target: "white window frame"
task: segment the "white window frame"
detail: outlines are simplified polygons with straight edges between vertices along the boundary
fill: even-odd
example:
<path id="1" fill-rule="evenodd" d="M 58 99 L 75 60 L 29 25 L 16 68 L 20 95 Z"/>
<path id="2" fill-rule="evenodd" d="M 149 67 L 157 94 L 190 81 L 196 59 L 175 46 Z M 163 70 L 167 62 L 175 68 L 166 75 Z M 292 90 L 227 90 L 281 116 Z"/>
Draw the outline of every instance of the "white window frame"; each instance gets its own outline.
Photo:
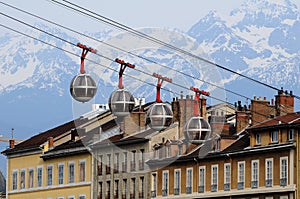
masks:
<path id="1" fill-rule="evenodd" d="M 19 183 L 18 178 L 19 171 L 17 170 L 13 170 L 12 173 L 12 190 L 17 190 L 19 186 L 18 185 L 18 181 Z M 16 176 L 16 179 L 14 179 L 14 176 Z M 15 188 L 14 186 L 15 184 Z"/>
<path id="2" fill-rule="evenodd" d="M 54 169 L 53 164 L 49 164 L 51 165 L 47 165 L 47 170 L 46 169 L 47 179 L 47 183 L 46 181 L 47 186 L 52 186 L 53 185 Z M 48 174 L 49 170 L 48 169 L 51 168 L 51 184 L 49 184 L 50 180 L 49 182 L 49 172 Z"/>
<path id="3" fill-rule="evenodd" d="M 218 164 L 214 164 L 216 165 L 211 165 L 211 185 L 216 185 L 217 188 L 215 189 L 218 190 Z M 214 174 L 215 176 L 214 172 L 214 168 L 216 168 L 216 177 L 214 180 Z M 215 184 L 214 182 L 215 180 Z"/>
<path id="4" fill-rule="evenodd" d="M 288 156 L 284 156 L 286 157 L 280 157 L 280 179 L 286 178 L 286 179 L 288 183 L 288 174 L 289 170 L 288 172 L 289 167 L 288 162 Z M 282 165 L 283 161 L 284 159 L 286 162 L 286 168 L 285 175 L 287 176 L 283 176 L 283 172 L 282 168 L 283 164 Z"/>
<path id="5" fill-rule="evenodd" d="M 170 158 L 171 156 L 171 145 L 167 144 L 169 145 L 166 145 L 166 158 Z"/>
<path id="6" fill-rule="evenodd" d="M 169 170 L 165 170 L 161 173 L 163 174 L 162 179 L 162 190 L 167 190 L 166 196 L 167 195 L 169 195 Z M 167 178 L 167 179 L 164 178 L 168 177 Z"/>
<path id="7" fill-rule="evenodd" d="M 79 160 L 78 170 L 79 172 L 79 182 L 85 182 L 86 180 L 86 159 L 82 159 L 84 160 Z M 81 164 L 84 164 L 84 171 L 83 175 L 84 179 L 82 181 L 81 179 L 82 175 L 81 177 Z"/>
<path id="8" fill-rule="evenodd" d="M 65 170 L 64 172 L 65 168 L 64 163 L 58 163 L 58 172 L 57 170 L 58 174 L 58 185 L 60 185 L 64 184 Z M 59 177 L 61 177 L 60 174 L 60 169 L 61 165 L 63 167 L 62 174 L 62 179 Z M 60 180 L 62 180 L 62 183 L 60 183 Z"/>
<path id="9" fill-rule="evenodd" d="M 174 190 L 176 187 L 179 191 L 180 194 L 181 188 L 180 190 L 181 184 L 181 169 L 175 169 L 174 172 Z M 180 174 L 178 175 L 178 179 L 176 173 Z"/>
<path id="10" fill-rule="evenodd" d="M 293 129 L 288 129 L 288 140 L 290 141 L 294 141 L 295 137 L 295 130 Z M 293 136 L 290 136 L 291 135 Z"/>
<path id="11" fill-rule="evenodd" d="M 242 182 L 245 183 L 245 161 L 240 161 L 242 162 L 238 162 L 238 182 Z M 241 171 L 240 165 L 243 165 L 243 170 Z"/>
<path id="12" fill-rule="evenodd" d="M 199 166 L 199 183 L 198 181 L 199 185 L 199 186 L 203 186 L 205 191 L 206 174 L 206 166 Z M 203 176 L 201 176 L 201 170 L 203 170 Z M 203 184 L 201 183 L 203 182 Z M 203 181 L 202 180 L 203 178 Z"/>
<path id="13" fill-rule="evenodd" d="M 34 188 L 34 167 L 32 167 L 28 169 L 28 187 L 29 189 Z M 33 172 L 32 177 L 32 178 L 30 176 L 30 172 Z M 32 182 L 30 184 L 30 177 L 32 179 Z"/>
<path id="14" fill-rule="evenodd" d="M 189 168 L 187 168 L 186 171 L 186 187 L 191 187 L 191 194 L 193 192 L 192 188 L 193 190 L 193 168 L 191 167 Z M 189 174 L 190 171 L 190 176 Z"/>
<path id="15" fill-rule="evenodd" d="M 277 130 L 271 131 L 271 135 L 270 133 L 271 137 L 271 143 L 278 143 L 279 139 L 279 131 Z"/>
<path id="16" fill-rule="evenodd" d="M 265 180 L 272 180 L 272 185 L 270 186 L 273 186 L 273 175 L 274 171 L 272 170 L 274 170 L 273 163 L 274 165 L 273 158 L 269 158 L 265 160 Z M 269 160 L 271 163 L 270 173 L 271 172 L 269 175 L 268 170 L 268 164 Z"/>
<path id="17" fill-rule="evenodd" d="M 255 134 L 256 145 L 261 145 L 261 135 L 262 134 L 259 133 Z"/>
<path id="18" fill-rule="evenodd" d="M 257 181 L 258 185 L 259 183 L 259 160 L 252 160 L 251 163 L 251 181 Z M 257 163 L 257 168 L 254 167 L 254 163 Z M 255 170 L 256 168 L 256 172 L 255 174 Z"/>
<path id="19" fill-rule="evenodd" d="M 78 199 L 86 199 L 86 195 L 84 194 L 80 194 L 78 197 Z M 81 198 L 82 197 L 84 198 Z"/>
<path id="20" fill-rule="evenodd" d="M 231 164 L 229 163 L 225 163 L 224 166 L 224 184 L 231 184 Z M 225 170 L 229 167 L 229 171 Z"/>
<path id="21" fill-rule="evenodd" d="M 68 183 L 74 183 L 75 181 L 75 162 L 73 161 L 69 161 L 68 164 Z M 70 165 L 73 165 L 74 170 L 73 171 L 73 181 L 71 181 Z"/>
<path id="22" fill-rule="evenodd" d="M 37 172 L 36 177 L 36 187 L 42 187 L 43 185 L 43 166 L 37 166 L 36 174 Z M 41 170 L 41 177 L 40 175 L 41 178 L 39 182 L 39 179 L 39 170 Z M 40 181 L 40 186 L 39 184 Z"/>
<path id="23" fill-rule="evenodd" d="M 20 185 L 20 189 L 26 189 L 26 169 L 20 169 Z M 22 182 L 22 173 L 24 173 L 24 185 L 21 184 Z"/>

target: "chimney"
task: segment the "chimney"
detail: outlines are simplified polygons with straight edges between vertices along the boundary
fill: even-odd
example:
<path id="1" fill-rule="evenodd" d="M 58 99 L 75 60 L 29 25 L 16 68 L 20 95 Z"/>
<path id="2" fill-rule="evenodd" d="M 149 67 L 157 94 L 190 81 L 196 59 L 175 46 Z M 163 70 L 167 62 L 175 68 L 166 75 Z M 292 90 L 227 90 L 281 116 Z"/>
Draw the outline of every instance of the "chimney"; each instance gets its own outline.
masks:
<path id="1" fill-rule="evenodd" d="M 275 97 L 275 103 L 276 111 L 276 115 L 279 116 L 285 115 L 289 113 L 293 113 L 294 111 L 294 97 L 292 91 L 289 92 L 291 93 L 286 92 L 288 91 L 284 92 L 281 89 Z"/>
<path id="2" fill-rule="evenodd" d="M 247 114 L 246 110 L 242 110 L 244 111 L 236 111 L 236 131 L 237 133 L 241 131 L 249 125 L 250 121 L 250 117 L 248 113 Z"/>
<path id="3" fill-rule="evenodd" d="M 10 139 L 9 142 L 9 148 L 12 149 L 15 147 L 15 140 L 14 139 Z"/>
<path id="4" fill-rule="evenodd" d="M 251 102 L 251 110 L 252 120 L 252 124 L 256 124 L 264 121 L 271 118 L 271 116 L 273 116 L 275 111 L 274 108 L 266 98 L 265 97 L 263 101 L 261 97 L 258 98 L 258 100 L 255 96 L 253 101 L 252 99 Z"/>
<path id="5" fill-rule="evenodd" d="M 49 137 L 48 140 L 48 145 L 49 149 L 52 149 L 54 146 L 54 141 L 53 137 Z"/>

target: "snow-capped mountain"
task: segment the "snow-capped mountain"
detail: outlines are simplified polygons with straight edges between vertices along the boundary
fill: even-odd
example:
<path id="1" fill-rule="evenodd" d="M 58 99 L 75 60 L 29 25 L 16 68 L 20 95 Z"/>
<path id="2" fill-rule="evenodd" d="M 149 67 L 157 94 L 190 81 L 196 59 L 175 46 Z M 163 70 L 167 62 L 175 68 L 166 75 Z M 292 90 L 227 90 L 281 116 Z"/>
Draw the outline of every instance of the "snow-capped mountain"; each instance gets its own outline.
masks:
<path id="1" fill-rule="evenodd" d="M 300 35 L 300 16 L 298 8 L 288 0 L 277 1 L 273 3 L 265 0 L 246 0 L 242 6 L 227 15 L 212 11 L 196 23 L 187 33 L 166 29 L 157 29 L 145 28 L 140 31 L 211 61 L 254 78 L 265 83 L 292 91 L 296 94 L 300 93 L 299 65 Z M 7 129 L 14 128 L 21 133 L 27 133 L 19 137 L 26 138 L 32 134 L 69 120 L 73 118 L 74 108 L 82 106 L 82 104 L 74 103 L 69 95 L 69 85 L 71 80 L 79 71 L 80 58 L 53 47 L 27 37 L 10 32 L 0 36 L 1 53 L 0 84 L 0 99 L 2 115 L 0 124 Z M 126 69 L 124 77 L 125 88 L 129 90 L 137 97 L 146 97 L 146 101 L 153 101 L 155 97 L 155 86 L 158 80 L 146 74 L 158 73 L 173 79 L 174 85 L 164 82 L 163 87 L 172 92 L 162 91 L 162 98 L 168 100 L 181 94 L 194 94 L 180 87 L 196 86 L 211 91 L 213 95 L 231 102 L 239 100 L 246 100 L 220 90 L 204 82 L 209 82 L 228 89 L 252 98 L 253 95 L 266 95 L 271 98 L 276 92 L 266 88 L 198 60 L 171 50 L 164 46 L 124 33 L 116 33 L 110 30 L 91 34 L 90 35 L 100 40 L 123 49 L 125 51 L 118 51 L 98 42 L 72 34 L 61 29 L 41 24 L 37 24 L 39 28 L 73 43 L 81 41 L 85 44 L 96 48 L 101 55 L 113 59 L 117 57 L 136 65 L 136 70 Z M 111 92 L 117 88 L 118 72 L 119 66 L 111 60 L 89 53 L 86 62 L 87 71 L 96 79 L 99 88 L 95 99 L 90 103 L 106 103 Z M 74 46 L 45 34 L 34 32 L 25 32 L 28 34 L 58 47 L 78 55 L 82 52 Z M 204 80 L 202 82 L 191 78 L 191 76 Z M 138 58 L 143 57 L 154 62 Z M 83 106 L 91 106 L 89 102 Z M 190 76 L 182 75 L 184 72 Z"/>

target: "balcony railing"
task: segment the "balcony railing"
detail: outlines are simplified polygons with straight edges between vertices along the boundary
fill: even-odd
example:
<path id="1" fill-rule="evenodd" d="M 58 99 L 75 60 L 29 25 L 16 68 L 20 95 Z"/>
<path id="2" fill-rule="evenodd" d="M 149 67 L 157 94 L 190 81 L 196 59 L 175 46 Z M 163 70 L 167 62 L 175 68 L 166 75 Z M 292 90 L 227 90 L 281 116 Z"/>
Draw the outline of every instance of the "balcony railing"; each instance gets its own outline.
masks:
<path id="1" fill-rule="evenodd" d="M 154 190 L 155 191 L 151 191 L 151 197 L 154 198 L 156 197 L 156 191 Z"/>
<path id="2" fill-rule="evenodd" d="M 281 178 L 280 181 L 280 186 L 286 186 L 287 184 L 287 178 Z"/>
<path id="3" fill-rule="evenodd" d="M 186 187 L 186 194 L 191 194 L 192 192 L 192 187 Z"/>
<path id="4" fill-rule="evenodd" d="M 252 181 L 251 183 L 251 187 L 254 188 L 258 188 L 258 181 Z"/>
<path id="5" fill-rule="evenodd" d="M 119 171 L 119 164 L 114 164 L 114 173 L 118 173 Z"/>
<path id="6" fill-rule="evenodd" d="M 106 174 L 111 174 L 111 167 L 107 166 L 106 167 Z"/>
<path id="7" fill-rule="evenodd" d="M 179 190 L 180 192 L 179 188 L 174 188 L 174 195 L 179 195 Z"/>
<path id="8" fill-rule="evenodd" d="M 168 190 L 167 189 L 163 189 L 162 192 L 162 196 L 167 196 L 168 194 Z"/>
<path id="9" fill-rule="evenodd" d="M 213 184 L 212 186 L 211 184 L 211 192 L 216 192 L 217 190 L 217 184 Z"/>
<path id="10" fill-rule="evenodd" d="M 131 171 L 135 171 L 136 169 L 136 163 L 133 161 L 131 161 L 130 166 L 131 166 L 130 169 Z"/>
<path id="11" fill-rule="evenodd" d="M 141 160 L 139 162 L 139 170 L 144 170 L 144 162 L 145 161 Z"/>
<path id="12" fill-rule="evenodd" d="M 202 185 L 200 186 L 198 186 L 198 193 L 204 193 L 204 186 Z"/>
<path id="13" fill-rule="evenodd" d="M 144 192 L 139 192 L 139 199 L 144 199 Z"/>
<path id="14" fill-rule="evenodd" d="M 224 191 L 230 191 L 230 183 L 225 183 L 224 186 Z"/>
<path id="15" fill-rule="evenodd" d="M 265 182 L 265 186 L 268 187 L 272 187 L 272 179 L 267 179 Z"/>
<path id="16" fill-rule="evenodd" d="M 244 189 L 244 182 L 238 182 L 238 188 L 237 186 L 238 190 L 240 190 Z"/>
<path id="17" fill-rule="evenodd" d="M 127 172 L 127 163 L 123 162 L 122 165 L 122 171 L 123 173 Z"/>

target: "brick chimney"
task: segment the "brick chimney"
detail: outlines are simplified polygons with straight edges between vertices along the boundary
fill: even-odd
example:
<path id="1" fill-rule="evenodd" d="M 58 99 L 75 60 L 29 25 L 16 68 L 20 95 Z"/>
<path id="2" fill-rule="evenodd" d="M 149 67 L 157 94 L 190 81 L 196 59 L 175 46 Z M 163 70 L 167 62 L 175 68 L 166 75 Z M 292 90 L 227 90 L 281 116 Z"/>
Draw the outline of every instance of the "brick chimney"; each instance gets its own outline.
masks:
<path id="1" fill-rule="evenodd" d="M 15 140 L 14 139 L 10 139 L 9 142 L 9 148 L 12 149 L 15 147 Z"/>
<path id="2" fill-rule="evenodd" d="M 275 97 L 276 115 L 277 116 L 286 115 L 288 113 L 293 113 L 294 111 L 294 97 L 292 92 L 291 90 L 289 94 L 286 90 L 284 93 L 281 89 Z"/>
<path id="3" fill-rule="evenodd" d="M 274 105 L 270 104 L 270 103 L 265 96 L 263 100 L 261 97 L 257 98 L 255 96 L 253 100 L 251 100 L 251 110 L 252 120 L 252 124 L 256 124 L 262 122 L 271 118 L 275 116 L 275 109 Z"/>
<path id="4" fill-rule="evenodd" d="M 52 149 L 54 146 L 54 138 L 53 137 L 49 137 L 48 140 L 48 145 L 49 149 Z"/>

